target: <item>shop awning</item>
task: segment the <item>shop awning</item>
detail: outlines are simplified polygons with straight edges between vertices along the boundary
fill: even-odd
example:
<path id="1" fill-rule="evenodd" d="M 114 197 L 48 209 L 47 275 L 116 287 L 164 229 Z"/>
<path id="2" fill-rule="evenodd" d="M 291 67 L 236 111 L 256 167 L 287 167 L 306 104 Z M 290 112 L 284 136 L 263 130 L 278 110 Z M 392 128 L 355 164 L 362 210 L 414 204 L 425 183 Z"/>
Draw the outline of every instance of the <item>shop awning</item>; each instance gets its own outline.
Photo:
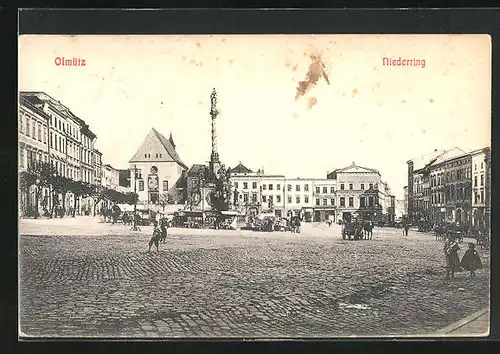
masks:
<path id="1" fill-rule="evenodd" d="M 124 212 L 133 212 L 134 208 L 134 206 L 133 205 L 125 204 L 117 204 L 117 205 L 123 213 Z"/>
<path id="2" fill-rule="evenodd" d="M 221 214 L 224 215 L 236 216 L 241 215 L 236 211 L 221 211 Z"/>

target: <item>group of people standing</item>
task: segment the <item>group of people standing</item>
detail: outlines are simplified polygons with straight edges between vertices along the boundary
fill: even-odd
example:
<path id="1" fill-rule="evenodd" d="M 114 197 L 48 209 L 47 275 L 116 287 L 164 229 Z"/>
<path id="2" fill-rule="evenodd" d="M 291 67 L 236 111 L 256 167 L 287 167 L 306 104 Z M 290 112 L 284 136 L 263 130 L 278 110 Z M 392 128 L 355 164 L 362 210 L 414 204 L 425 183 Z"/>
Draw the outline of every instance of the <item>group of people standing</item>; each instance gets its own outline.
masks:
<path id="1" fill-rule="evenodd" d="M 469 271 L 471 277 L 475 277 L 475 270 L 482 268 L 482 263 L 474 243 L 468 243 L 468 248 L 460 261 L 458 253 L 460 249 L 459 245 L 459 241 L 457 237 L 453 235 L 449 235 L 445 240 L 443 249 L 446 259 L 446 279 L 454 278 L 455 272 L 458 272 L 462 269 Z"/>

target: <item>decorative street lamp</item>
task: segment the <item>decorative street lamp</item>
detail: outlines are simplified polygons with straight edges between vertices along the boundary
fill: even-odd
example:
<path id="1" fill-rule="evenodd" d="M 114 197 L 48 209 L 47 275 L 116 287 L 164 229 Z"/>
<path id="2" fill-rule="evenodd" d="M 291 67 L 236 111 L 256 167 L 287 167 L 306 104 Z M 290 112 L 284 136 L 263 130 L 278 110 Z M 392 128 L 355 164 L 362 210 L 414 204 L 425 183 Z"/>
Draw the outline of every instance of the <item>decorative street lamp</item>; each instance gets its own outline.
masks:
<path id="1" fill-rule="evenodd" d="M 137 203 L 138 199 L 137 190 L 137 177 L 138 179 L 137 168 L 135 164 L 133 169 L 134 173 L 134 208 L 133 221 L 133 225 L 131 229 L 131 231 L 141 231 L 139 227 L 137 225 Z"/>

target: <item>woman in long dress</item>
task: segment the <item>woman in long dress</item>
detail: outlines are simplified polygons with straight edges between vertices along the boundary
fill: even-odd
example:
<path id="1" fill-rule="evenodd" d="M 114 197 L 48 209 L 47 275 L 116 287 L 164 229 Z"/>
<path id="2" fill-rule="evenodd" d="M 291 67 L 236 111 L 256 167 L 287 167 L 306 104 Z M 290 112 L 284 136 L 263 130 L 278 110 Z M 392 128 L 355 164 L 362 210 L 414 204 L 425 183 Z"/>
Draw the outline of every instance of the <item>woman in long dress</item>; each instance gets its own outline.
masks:
<path id="1" fill-rule="evenodd" d="M 460 264 L 464 269 L 470 272 L 470 276 L 473 277 L 475 276 L 475 270 L 478 269 L 482 268 L 482 263 L 478 253 L 475 248 L 475 247 L 474 243 L 469 243 L 469 247 L 466 251 L 464 255 Z"/>
<path id="2" fill-rule="evenodd" d="M 449 236 L 445 242 L 444 251 L 445 251 L 446 261 L 447 267 L 446 265 L 447 273 L 446 278 L 449 279 L 451 275 L 452 280 L 454 277 L 454 273 L 460 270 L 460 260 L 458 254 L 459 247 L 457 239 L 453 236 Z"/>

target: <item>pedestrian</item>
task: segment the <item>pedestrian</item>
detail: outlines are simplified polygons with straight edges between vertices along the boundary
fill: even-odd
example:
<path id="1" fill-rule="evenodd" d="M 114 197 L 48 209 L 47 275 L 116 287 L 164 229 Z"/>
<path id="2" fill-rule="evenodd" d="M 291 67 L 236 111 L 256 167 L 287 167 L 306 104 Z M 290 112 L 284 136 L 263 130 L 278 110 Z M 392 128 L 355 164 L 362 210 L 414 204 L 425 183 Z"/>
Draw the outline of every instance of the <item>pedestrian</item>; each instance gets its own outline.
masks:
<path id="1" fill-rule="evenodd" d="M 160 225 L 161 233 L 161 238 L 163 241 L 164 244 L 166 242 L 167 234 L 167 227 L 168 229 L 167 220 L 165 219 L 161 219 Z"/>
<path id="2" fill-rule="evenodd" d="M 452 280 L 454 277 L 454 273 L 460 270 L 460 262 L 458 254 L 459 247 L 456 238 L 451 235 L 446 239 L 444 246 L 444 251 L 446 259 L 446 269 L 447 271 L 446 278 L 449 279 L 451 275 Z"/>
<path id="3" fill-rule="evenodd" d="M 407 223 L 405 223 L 403 229 L 403 234 L 404 236 L 408 236 L 409 226 L 409 224 Z"/>
<path id="4" fill-rule="evenodd" d="M 476 249 L 475 248 L 475 244 L 471 242 L 467 244 L 469 247 L 466 251 L 460 263 L 461 267 L 470 272 L 470 277 L 475 277 L 475 270 L 477 269 L 481 269 L 482 267 L 482 263 L 478 253 Z"/>
<path id="5" fill-rule="evenodd" d="M 159 251 L 159 243 L 161 236 L 161 230 L 159 226 L 157 221 L 155 219 L 154 224 L 153 234 L 149 242 L 149 246 L 148 253 L 153 245 L 153 244 L 156 246 L 157 250 L 158 253 Z"/>
<path id="6" fill-rule="evenodd" d="M 296 217 L 295 222 L 295 231 L 296 233 L 300 233 L 301 225 L 301 221 L 299 217 Z"/>

